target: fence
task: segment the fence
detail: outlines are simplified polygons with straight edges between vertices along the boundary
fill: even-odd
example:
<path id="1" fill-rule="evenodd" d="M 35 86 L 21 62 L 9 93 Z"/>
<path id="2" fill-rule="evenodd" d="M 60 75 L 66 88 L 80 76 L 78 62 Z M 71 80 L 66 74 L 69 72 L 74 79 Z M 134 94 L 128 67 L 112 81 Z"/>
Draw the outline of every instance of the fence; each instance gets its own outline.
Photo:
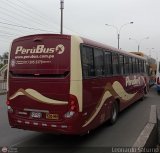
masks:
<path id="1" fill-rule="evenodd" d="M 0 81 L 0 94 L 6 94 L 7 90 L 7 80 L 5 79 L 1 80 Z"/>

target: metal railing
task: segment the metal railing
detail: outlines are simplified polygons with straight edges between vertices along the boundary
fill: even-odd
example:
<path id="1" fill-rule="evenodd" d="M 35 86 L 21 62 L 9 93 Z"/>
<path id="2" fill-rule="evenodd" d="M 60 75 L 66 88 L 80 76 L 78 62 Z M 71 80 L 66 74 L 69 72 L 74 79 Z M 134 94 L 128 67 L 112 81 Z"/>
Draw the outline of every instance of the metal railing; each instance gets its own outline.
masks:
<path id="1" fill-rule="evenodd" d="M 5 78 L 4 80 L 0 80 L 0 94 L 5 94 L 7 91 L 7 80 Z"/>

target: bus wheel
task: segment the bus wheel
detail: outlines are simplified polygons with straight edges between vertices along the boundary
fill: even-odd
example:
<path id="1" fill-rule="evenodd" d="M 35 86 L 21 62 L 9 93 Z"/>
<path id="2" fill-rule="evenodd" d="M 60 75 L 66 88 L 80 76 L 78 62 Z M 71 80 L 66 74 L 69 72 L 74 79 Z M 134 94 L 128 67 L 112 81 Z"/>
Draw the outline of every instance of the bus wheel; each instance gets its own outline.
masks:
<path id="1" fill-rule="evenodd" d="M 145 97 L 145 90 L 147 89 L 144 89 L 142 97 L 141 96 L 140 101 L 143 101 Z"/>
<path id="2" fill-rule="evenodd" d="M 145 97 L 145 95 L 143 95 L 140 99 L 140 101 L 143 101 Z"/>
<path id="3" fill-rule="evenodd" d="M 111 110 L 111 114 L 110 123 L 113 124 L 117 121 L 118 115 L 118 106 L 117 102 L 113 102 Z"/>
<path id="4" fill-rule="evenodd" d="M 147 94 L 148 93 L 147 88 L 146 86 L 144 89 L 144 93 Z"/>

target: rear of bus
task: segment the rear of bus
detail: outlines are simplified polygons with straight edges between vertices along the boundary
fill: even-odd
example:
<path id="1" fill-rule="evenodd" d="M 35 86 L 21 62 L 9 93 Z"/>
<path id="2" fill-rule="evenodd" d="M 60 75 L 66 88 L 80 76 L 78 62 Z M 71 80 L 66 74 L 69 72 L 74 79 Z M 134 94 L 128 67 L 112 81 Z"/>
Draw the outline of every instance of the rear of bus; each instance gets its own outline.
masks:
<path id="1" fill-rule="evenodd" d="M 81 132 L 79 128 L 81 124 L 81 115 L 80 111 L 81 107 L 78 102 L 81 100 L 78 96 L 81 94 L 76 91 L 77 86 L 79 87 L 81 83 L 81 79 L 76 79 L 71 72 L 71 69 L 78 71 L 77 75 L 81 74 L 81 70 L 77 69 L 72 66 L 71 60 L 71 56 L 72 40 L 72 36 L 64 35 L 59 35 L 44 34 L 40 35 L 33 35 L 19 38 L 14 40 L 11 47 L 9 68 L 8 83 L 8 93 L 7 98 L 8 112 L 9 122 L 12 128 L 18 128 L 28 130 L 48 132 L 62 133 L 67 134 L 76 134 Z M 77 43 L 77 47 L 75 47 L 75 52 L 79 48 L 78 41 Z"/>

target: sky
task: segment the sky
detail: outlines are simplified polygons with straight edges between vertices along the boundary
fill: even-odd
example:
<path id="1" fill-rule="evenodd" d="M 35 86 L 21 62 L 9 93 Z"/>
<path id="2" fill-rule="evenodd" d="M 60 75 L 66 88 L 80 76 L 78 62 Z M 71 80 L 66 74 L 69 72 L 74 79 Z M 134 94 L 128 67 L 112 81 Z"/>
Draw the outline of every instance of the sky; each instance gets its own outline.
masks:
<path id="1" fill-rule="evenodd" d="M 160 0 L 64 0 L 63 21 L 63 34 L 72 34 L 82 36 L 117 48 L 118 45 L 117 40 L 117 29 L 120 34 L 120 48 L 128 52 L 138 50 L 138 43 L 140 47 L 140 51 L 155 58 L 160 56 L 160 16 Z M 26 35 L 44 33 L 60 33 L 60 0 L 0 0 L 0 52 L 1 56 L 4 52 L 9 52 L 12 40 L 19 37 Z M 134 22 L 133 24 L 129 24 L 130 22 Z M 107 26 L 106 24 L 110 25 L 112 26 Z M 146 39 L 147 36 L 150 39 Z"/>

